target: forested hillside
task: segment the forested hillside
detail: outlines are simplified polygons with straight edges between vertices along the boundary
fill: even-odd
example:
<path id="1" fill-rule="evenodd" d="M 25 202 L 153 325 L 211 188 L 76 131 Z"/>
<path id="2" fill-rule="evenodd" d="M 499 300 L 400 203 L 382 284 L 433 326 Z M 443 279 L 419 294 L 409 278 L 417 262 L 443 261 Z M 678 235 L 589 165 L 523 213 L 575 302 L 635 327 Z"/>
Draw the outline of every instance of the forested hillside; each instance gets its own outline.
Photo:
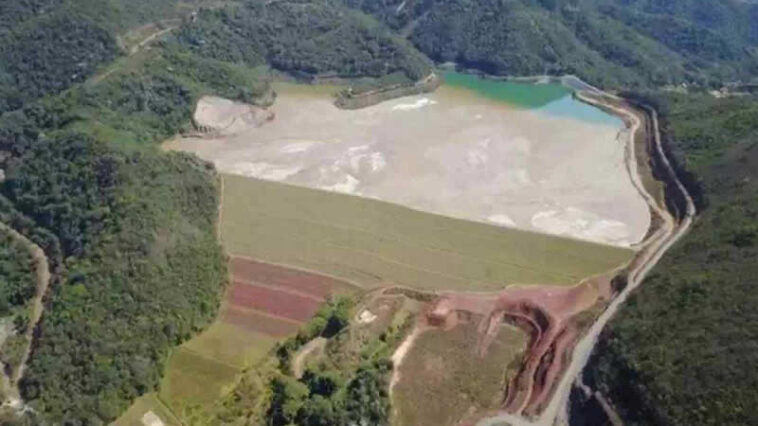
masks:
<path id="1" fill-rule="evenodd" d="M 36 284 L 36 263 L 29 248 L 7 229 L 3 228 L 0 232 L 0 316 L 3 320 L 0 324 L 3 336 L 0 340 L 0 360 L 6 370 L 13 371 L 19 364 L 26 340 L 24 334 L 29 326 L 29 308 L 30 302 L 35 294 Z"/>
<path id="2" fill-rule="evenodd" d="M 335 77 L 368 86 L 414 82 L 431 72 L 431 63 L 415 46 L 439 62 L 452 61 L 487 73 L 515 75 L 572 73 L 608 88 L 657 86 L 685 83 L 714 86 L 758 76 L 758 6 L 753 2 L 721 0 L 333 0 L 261 1 L 171 0 L 0 0 L 0 220 L 43 247 L 52 264 L 53 282 L 21 391 L 37 422 L 49 424 L 105 424 L 119 415 L 135 397 L 156 388 L 169 350 L 205 326 L 214 317 L 226 277 L 225 261 L 215 236 L 218 194 L 214 169 L 191 156 L 161 153 L 156 143 L 191 127 L 190 114 L 199 96 L 211 94 L 265 105 L 274 99 L 268 80 L 270 68 L 307 80 Z M 749 97 L 717 99 L 704 95 L 668 95 L 660 100 L 668 140 L 688 159 L 687 167 L 701 178 L 708 205 L 689 237 L 669 255 L 609 330 L 588 380 L 607 394 L 631 424 L 758 424 L 757 380 L 750 367 L 757 364 L 758 322 L 755 291 L 758 200 L 758 101 Z M 309 416 L 310 410 L 329 410 L 343 421 L 367 408 L 386 416 L 383 394 L 378 406 L 350 402 L 378 393 L 387 368 L 380 363 L 338 377 L 341 390 L 325 401 L 297 397 L 315 383 L 282 383 L 279 401 L 293 409 L 281 423 Z M 29 257 L 10 242 L 0 255 L 0 315 L 13 321 L 29 296 Z M 144 25 L 169 19 L 174 31 L 146 49 L 133 51 L 127 46 Z M 346 6 L 369 12 L 389 26 Z"/>
<path id="3" fill-rule="evenodd" d="M 354 79 L 367 77 L 379 80 L 379 84 L 396 83 L 412 83 L 431 73 L 431 63 L 401 38 L 391 33 L 387 28 L 364 15 L 341 6 L 338 2 L 319 0 L 294 2 L 248 2 L 238 7 L 202 11 L 195 22 L 183 26 L 175 37 L 180 44 L 204 57 L 247 65 L 252 67 L 267 64 L 277 69 L 305 79 L 320 76 Z"/>
<path id="4" fill-rule="evenodd" d="M 758 362 L 758 245 L 758 97 L 714 98 L 708 95 L 666 95 L 658 98 L 666 139 L 686 161 L 687 168 L 700 178 L 706 205 L 689 234 L 662 261 L 611 324 L 587 369 L 585 381 L 608 396 L 628 425 L 739 425 L 758 424 L 758 375 L 753 368 Z"/>
<path id="5" fill-rule="evenodd" d="M 180 2 L 97 2 L 41 1 L 0 2 L 2 30 L 0 48 L 0 166 L 4 178 L 0 182 L 0 219 L 43 246 L 53 266 L 54 277 L 29 364 L 19 388 L 34 422 L 48 424 L 104 424 L 116 418 L 136 397 L 157 387 L 169 350 L 207 325 L 215 316 L 226 275 L 226 263 L 215 236 L 218 199 L 215 170 L 192 156 L 162 153 L 156 143 L 191 127 L 190 116 L 197 100 L 208 93 L 262 105 L 274 101 L 265 68 L 307 75 L 333 73 L 339 76 L 383 82 L 410 81 L 430 71 L 428 60 L 369 16 L 321 1 L 276 4 L 266 8 L 256 1 L 245 4 L 212 2 L 224 10 L 202 10 L 149 49 L 129 53 L 119 46 L 119 34 L 135 25 L 182 14 Z M 0 268 L 0 279 L 18 281 L 20 270 Z M 245 55 L 228 54 L 234 46 L 245 48 Z M 228 50 L 206 49 L 211 42 Z M 8 284 L 8 293 L 19 289 Z"/>
<path id="6" fill-rule="evenodd" d="M 404 34 L 423 52 L 439 62 L 454 61 L 465 67 L 496 75 L 575 74 L 592 83 L 613 88 L 687 83 L 718 86 L 727 81 L 749 79 L 755 76 L 758 66 L 758 5 L 724 0 L 692 1 L 685 0 L 657 1 L 589 0 L 452 0 L 401 1 L 343 0 L 348 4 L 373 14 Z"/>
<path id="7" fill-rule="evenodd" d="M 189 13 L 193 7 L 212 2 L 208 0 L 140 0 L 136 1 L 118 0 L 28 0 L 22 1 L 2 0 L 0 4 L 0 113 L 20 108 L 26 102 L 51 94 L 56 94 L 92 75 L 99 67 L 110 62 L 123 53 L 117 38 L 118 34 L 147 23 L 163 19 L 180 17 Z"/>

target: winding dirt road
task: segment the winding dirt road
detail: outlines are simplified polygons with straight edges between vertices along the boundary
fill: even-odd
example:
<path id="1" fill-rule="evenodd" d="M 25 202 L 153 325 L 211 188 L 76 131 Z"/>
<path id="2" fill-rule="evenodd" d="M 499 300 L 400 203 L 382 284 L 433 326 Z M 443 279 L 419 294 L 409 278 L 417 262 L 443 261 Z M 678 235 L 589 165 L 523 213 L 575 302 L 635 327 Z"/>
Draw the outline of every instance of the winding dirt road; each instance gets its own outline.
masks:
<path id="1" fill-rule="evenodd" d="M 6 401 L 2 404 L 19 408 L 23 405 L 20 398 L 20 394 L 18 388 L 18 384 L 23 376 L 25 368 L 31 352 L 34 331 L 41 318 L 44 308 L 43 301 L 48 289 L 51 277 L 48 259 L 43 250 L 37 245 L 20 233 L 4 224 L 0 222 L 0 231 L 8 233 L 14 238 L 18 240 L 26 246 L 32 255 L 35 262 L 36 286 L 36 292 L 33 298 L 28 327 L 25 333 L 26 343 L 23 354 L 18 367 L 8 381 L 9 388 L 7 391 Z"/>
<path id="2" fill-rule="evenodd" d="M 477 426 L 497 426 L 508 424 L 515 426 L 551 426 L 568 424 L 568 403 L 572 385 L 586 365 L 602 331 L 607 324 L 668 250 L 685 235 L 691 225 L 696 214 L 695 204 L 692 198 L 676 175 L 662 147 L 657 112 L 645 107 L 653 125 L 653 134 L 656 152 L 660 158 L 665 171 L 685 198 L 687 206 L 684 216 L 678 223 L 668 211 L 659 206 L 651 194 L 645 196 L 652 208 L 659 212 L 664 219 L 664 223 L 655 235 L 651 237 L 647 246 L 642 249 L 630 267 L 628 285 L 609 305 L 574 348 L 570 362 L 559 383 L 546 409 L 535 419 L 528 419 L 516 414 L 502 413 L 479 422 Z M 638 116 L 632 112 L 603 102 L 592 97 L 577 93 L 578 97 L 583 101 L 610 109 L 630 120 L 632 124 L 629 145 L 633 145 L 634 138 L 642 124 Z M 636 164 L 632 150 L 630 161 L 630 170 L 636 171 Z M 615 96 L 603 93 L 603 97 L 618 100 L 622 100 Z M 632 176 L 638 182 L 640 177 Z"/>

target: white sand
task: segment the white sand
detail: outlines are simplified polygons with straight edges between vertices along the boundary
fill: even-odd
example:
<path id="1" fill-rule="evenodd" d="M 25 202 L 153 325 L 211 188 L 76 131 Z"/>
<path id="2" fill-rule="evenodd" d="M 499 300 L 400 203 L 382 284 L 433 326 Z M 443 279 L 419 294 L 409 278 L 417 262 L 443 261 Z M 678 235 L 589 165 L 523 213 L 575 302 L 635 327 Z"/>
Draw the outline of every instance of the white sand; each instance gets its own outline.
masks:
<path id="1" fill-rule="evenodd" d="M 436 93 L 399 99 L 356 111 L 344 111 L 333 106 L 331 97 L 318 91 L 300 87 L 281 90 L 272 110 L 276 118 L 258 127 L 254 125 L 214 139 L 186 139 L 172 142 L 170 148 L 192 152 L 215 163 L 219 171 L 381 199 L 426 211 L 498 225 L 538 231 L 624 246 L 638 242 L 646 234 L 650 220 L 648 207 L 633 185 L 624 164 L 625 142 L 617 140 L 620 128 L 610 125 L 587 122 L 518 109 L 482 98 L 468 91 L 443 86 Z M 203 104 L 205 114 L 222 123 L 229 105 L 217 102 L 218 110 L 212 110 L 213 103 Z"/>

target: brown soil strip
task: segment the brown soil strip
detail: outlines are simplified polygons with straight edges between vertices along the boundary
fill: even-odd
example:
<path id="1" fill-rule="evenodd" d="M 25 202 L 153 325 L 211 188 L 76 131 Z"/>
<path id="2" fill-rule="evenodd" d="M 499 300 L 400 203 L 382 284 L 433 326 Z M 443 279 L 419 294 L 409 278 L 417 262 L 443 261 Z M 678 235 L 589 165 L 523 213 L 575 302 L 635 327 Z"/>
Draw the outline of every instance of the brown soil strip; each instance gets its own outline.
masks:
<path id="1" fill-rule="evenodd" d="M 234 305 L 249 308 L 295 320 L 305 322 L 315 315 L 320 305 L 320 302 L 284 291 L 275 290 L 270 288 L 235 282 L 230 290 L 229 297 L 230 303 Z"/>
<path id="2" fill-rule="evenodd" d="M 235 277 L 233 280 L 233 283 L 238 284 L 245 284 L 258 287 L 262 287 L 270 289 L 275 291 L 288 293 L 297 296 L 309 299 L 321 303 L 323 303 L 326 299 L 319 297 L 291 288 L 283 286 L 279 286 L 261 282 L 241 279 Z"/>
<path id="3" fill-rule="evenodd" d="M 335 285 L 345 285 L 334 278 L 294 269 L 270 264 L 246 258 L 233 257 L 230 263 L 233 276 L 237 279 L 247 281 L 253 281 L 304 293 L 316 298 L 323 299 L 329 295 Z"/>
<path id="4" fill-rule="evenodd" d="M 240 307 L 238 306 L 230 305 L 223 308 L 221 314 L 221 318 L 224 322 L 235 325 L 244 329 L 274 337 L 285 337 L 294 334 L 301 327 L 302 322 L 292 320 L 287 318 L 271 315 L 261 312 Z"/>

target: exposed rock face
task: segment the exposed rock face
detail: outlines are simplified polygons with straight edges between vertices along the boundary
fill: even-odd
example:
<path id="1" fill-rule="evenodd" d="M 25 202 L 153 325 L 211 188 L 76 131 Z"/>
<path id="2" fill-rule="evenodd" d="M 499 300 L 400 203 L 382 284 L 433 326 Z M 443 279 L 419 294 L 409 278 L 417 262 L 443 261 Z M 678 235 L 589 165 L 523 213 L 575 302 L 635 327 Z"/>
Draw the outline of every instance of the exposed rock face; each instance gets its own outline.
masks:
<path id="1" fill-rule="evenodd" d="M 193 116 L 193 121 L 198 130 L 208 133 L 212 133 L 221 136 L 228 136 L 237 134 L 250 129 L 259 127 L 274 119 L 275 115 L 272 111 L 257 106 L 241 103 L 218 97 L 207 96 L 200 99 Z"/>

